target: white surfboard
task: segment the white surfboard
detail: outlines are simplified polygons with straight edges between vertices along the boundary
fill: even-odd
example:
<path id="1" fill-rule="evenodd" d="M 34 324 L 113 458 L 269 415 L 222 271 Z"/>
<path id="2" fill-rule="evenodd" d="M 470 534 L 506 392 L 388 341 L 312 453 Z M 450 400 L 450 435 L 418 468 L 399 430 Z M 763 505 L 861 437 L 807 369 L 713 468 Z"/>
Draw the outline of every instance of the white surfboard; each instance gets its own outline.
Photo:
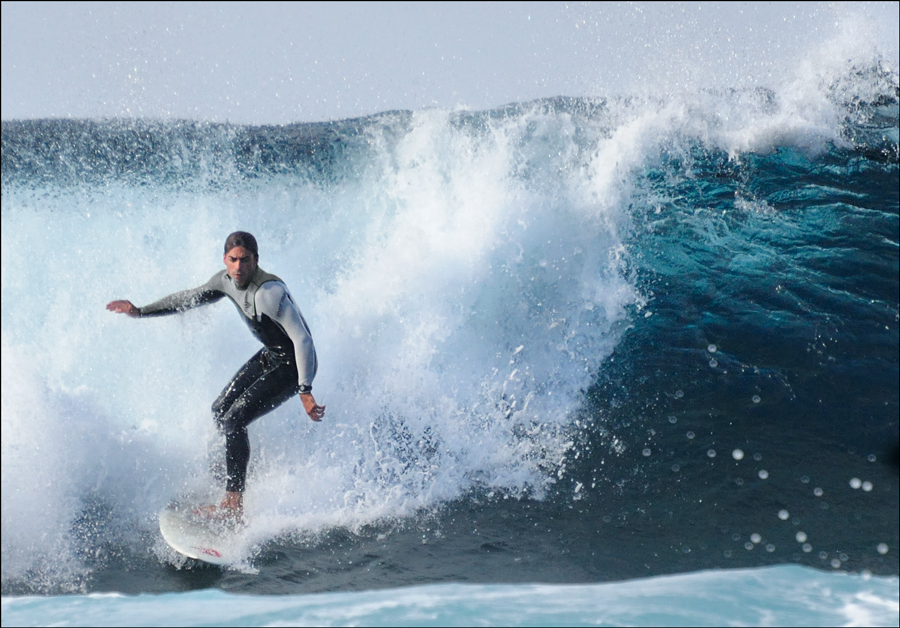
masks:
<path id="1" fill-rule="evenodd" d="M 221 521 L 214 520 L 196 512 L 196 506 L 185 503 L 173 503 L 161 511 L 159 516 L 160 532 L 167 543 L 176 551 L 188 557 L 218 565 L 225 565 L 239 563 L 242 557 L 240 551 L 240 529 Z"/>

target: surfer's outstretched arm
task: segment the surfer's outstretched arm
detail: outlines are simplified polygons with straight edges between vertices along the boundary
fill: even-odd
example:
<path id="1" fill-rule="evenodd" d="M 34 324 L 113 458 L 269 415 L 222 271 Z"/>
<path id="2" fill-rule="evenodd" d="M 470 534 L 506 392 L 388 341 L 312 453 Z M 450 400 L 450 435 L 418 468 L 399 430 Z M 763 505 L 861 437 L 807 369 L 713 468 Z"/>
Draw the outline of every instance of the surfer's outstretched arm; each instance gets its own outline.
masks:
<path id="1" fill-rule="evenodd" d="M 106 309 L 113 312 L 126 314 L 131 317 L 138 318 L 156 316 L 162 316 L 180 313 L 189 309 L 217 301 L 226 295 L 219 289 L 225 271 L 219 271 L 207 283 L 200 287 L 175 293 L 146 306 L 138 307 L 127 300 L 116 300 L 107 304 Z"/>

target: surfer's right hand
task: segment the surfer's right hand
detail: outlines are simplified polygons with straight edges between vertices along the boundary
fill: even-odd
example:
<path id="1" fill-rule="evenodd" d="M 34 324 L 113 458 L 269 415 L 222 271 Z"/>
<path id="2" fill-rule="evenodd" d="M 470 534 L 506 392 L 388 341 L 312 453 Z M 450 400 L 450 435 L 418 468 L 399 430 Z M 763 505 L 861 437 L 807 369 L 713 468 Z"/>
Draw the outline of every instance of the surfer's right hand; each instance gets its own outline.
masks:
<path id="1" fill-rule="evenodd" d="M 113 312 L 126 314 L 131 317 L 136 318 L 140 317 L 140 310 L 128 300 L 116 300 L 106 304 L 106 309 Z"/>

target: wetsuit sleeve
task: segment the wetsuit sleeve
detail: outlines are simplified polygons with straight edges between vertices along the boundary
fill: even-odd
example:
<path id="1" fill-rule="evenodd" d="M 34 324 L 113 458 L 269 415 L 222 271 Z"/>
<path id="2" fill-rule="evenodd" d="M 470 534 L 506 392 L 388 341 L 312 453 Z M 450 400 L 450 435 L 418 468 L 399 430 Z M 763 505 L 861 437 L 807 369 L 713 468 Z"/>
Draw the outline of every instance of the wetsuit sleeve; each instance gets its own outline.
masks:
<path id="1" fill-rule="evenodd" d="M 138 308 L 142 317 L 164 316 L 183 312 L 189 309 L 217 301 L 226 295 L 221 289 L 223 270 L 215 275 L 205 284 L 197 288 L 181 291 L 165 297 L 149 305 Z"/>
<path id="2" fill-rule="evenodd" d="M 258 315 L 266 315 L 279 325 L 293 343 L 298 374 L 298 383 L 302 392 L 310 390 L 317 370 L 317 356 L 311 335 L 307 324 L 293 300 L 285 285 L 279 281 L 269 281 L 261 285 L 256 294 L 256 303 Z"/>

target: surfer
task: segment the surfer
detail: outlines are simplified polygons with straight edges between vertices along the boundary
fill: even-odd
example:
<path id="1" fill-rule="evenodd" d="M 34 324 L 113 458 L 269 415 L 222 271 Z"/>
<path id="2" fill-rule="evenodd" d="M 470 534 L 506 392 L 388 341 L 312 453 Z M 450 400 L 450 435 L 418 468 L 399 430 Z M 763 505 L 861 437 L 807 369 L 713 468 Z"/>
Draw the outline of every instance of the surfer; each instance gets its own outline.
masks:
<path id="1" fill-rule="evenodd" d="M 144 307 L 137 307 L 128 300 L 115 300 L 106 305 L 107 310 L 137 318 L 171 315 L 229 297 L 236 306 L 250 330 L 264 345 L 237 373 L 225 387 L 211 407 L 218 430 L 225 436 L 226 471 L 225 496 L 219 506 L 207 506 L 200 510 L 211 516 L 241 521 L 245 481 L 250 452 L 248 424 L 278 407 L 297 393 L 310 420 L 320 422 L 325 413 L 325 405 L 318 405 L 312 393 L 312 382 L 317 372 L 317 356 L 309 328 L 282 280 L 260 268 L 257 243 L 253 235 L 239 231 L 229 235 L 223 248 L 225 268 L 200 287 L 175 293 Z"/>

